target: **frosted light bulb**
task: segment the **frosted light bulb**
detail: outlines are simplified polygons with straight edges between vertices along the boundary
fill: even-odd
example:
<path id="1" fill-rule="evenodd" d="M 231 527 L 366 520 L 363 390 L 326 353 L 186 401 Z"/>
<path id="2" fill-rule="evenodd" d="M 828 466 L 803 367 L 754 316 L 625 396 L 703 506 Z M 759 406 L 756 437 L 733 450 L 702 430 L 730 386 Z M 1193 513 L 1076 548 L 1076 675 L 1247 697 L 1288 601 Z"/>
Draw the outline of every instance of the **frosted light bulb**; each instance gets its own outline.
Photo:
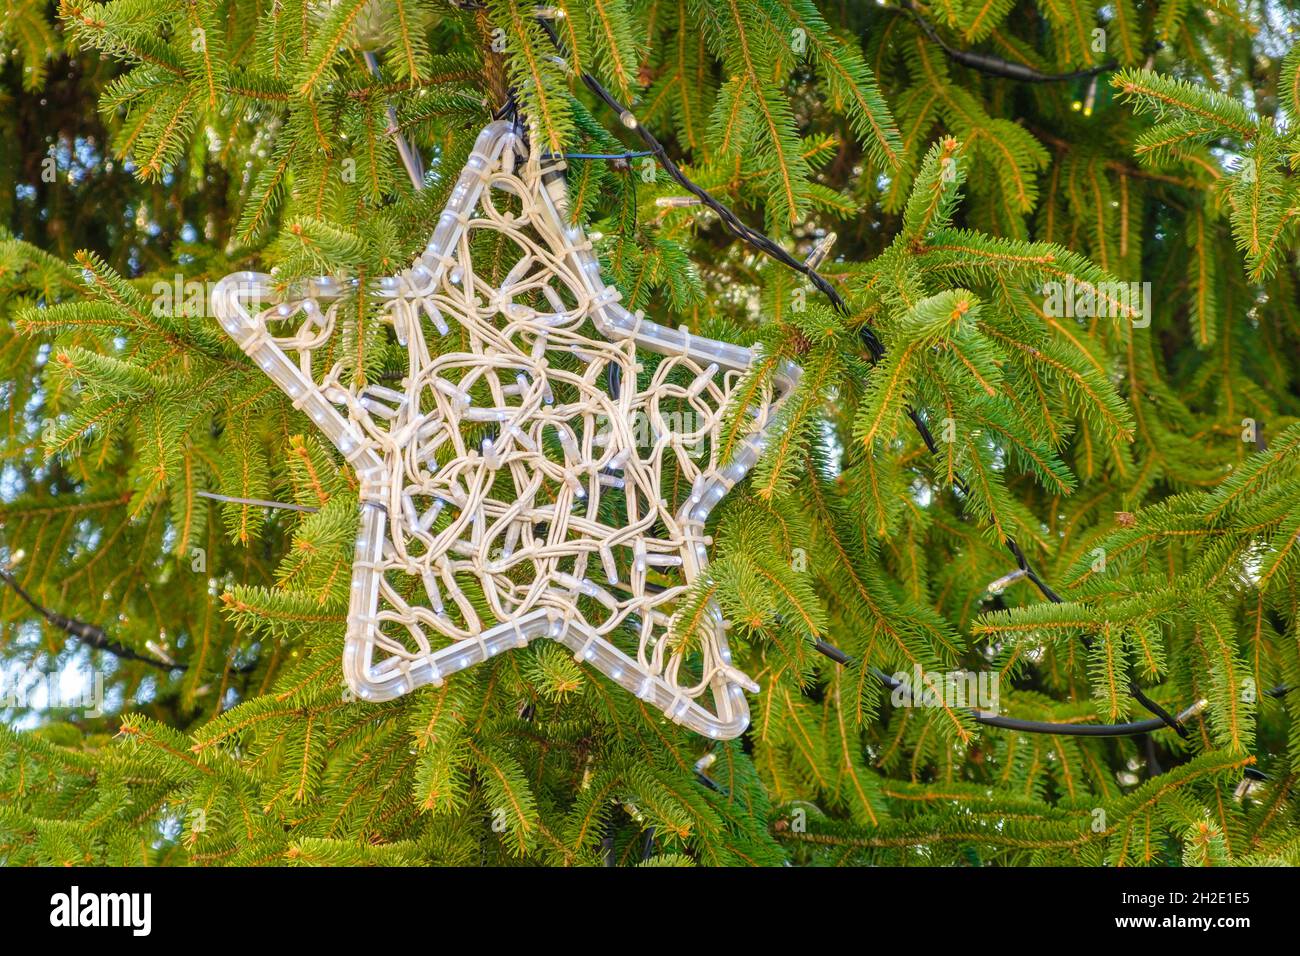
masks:
<path id="1" fill-rule="evenodd" d="M 656 197 L 655 203 L 657 207 L 668 209 L 683 208 L 700 205 L 702 204 L 702 200 L 695 196 L 685 195 L 687 196 L 676 195 Z"/>
<path id="2" fill-rule="evenodd" d="M 833 231 L 828 233 L 817 242 L 805 261 L 805 265 L 810 269 L 816 270 L 827 258 L 837 239 L 837 234 Z"/>

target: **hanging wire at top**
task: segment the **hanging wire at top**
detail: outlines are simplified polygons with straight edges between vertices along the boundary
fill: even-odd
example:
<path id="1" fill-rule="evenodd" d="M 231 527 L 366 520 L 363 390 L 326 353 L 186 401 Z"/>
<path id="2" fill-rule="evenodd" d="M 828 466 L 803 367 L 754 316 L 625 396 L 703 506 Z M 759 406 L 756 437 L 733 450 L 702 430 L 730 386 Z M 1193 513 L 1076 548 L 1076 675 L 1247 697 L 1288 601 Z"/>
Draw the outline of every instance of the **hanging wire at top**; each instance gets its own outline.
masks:
<path id="1" fill-rule="evenodd" d="M 1077 79 L 1084 79 L 1117 69 L 1119 65 L 1118 61 L 1112 59 L 1100 65 L 1062 73 L 1044 73 L 1031 67 L 993 55 L 954 47 L 946 42 L 931 23 L 922 16 L 914 0 L 906 0 L 907 6 L 884 6 L 884 9 L 902 13 L 911 17 L 930 41 L 938 46 L 946 56 L 955 62 L 991 76 L 1023 82 L 1034 83 L 1066 82 Z"/>

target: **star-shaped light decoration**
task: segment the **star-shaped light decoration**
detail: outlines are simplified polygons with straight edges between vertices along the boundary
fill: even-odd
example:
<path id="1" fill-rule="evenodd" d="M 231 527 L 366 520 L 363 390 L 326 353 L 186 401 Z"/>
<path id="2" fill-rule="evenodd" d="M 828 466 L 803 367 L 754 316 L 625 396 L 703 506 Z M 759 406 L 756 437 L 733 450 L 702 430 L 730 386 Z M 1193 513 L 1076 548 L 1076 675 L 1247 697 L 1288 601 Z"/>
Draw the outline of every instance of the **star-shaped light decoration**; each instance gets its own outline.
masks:
<path id="1" fill-rule="evenodd" d="M 410 361 L 399 388 L 355 383 L 328 347 L 338 330 L 340 299 L 356 282 L 320 277 L 287 301 L 262 309 L 273 294 L 271 276 L 248 272 L 228 276 L 214 290 L 215 311 L 224 328 L 351 462 L 360 482 L 360 525 L 353 568 L 344 663 L 347 684 L 363 700 L 386 701 L 540 637 L 552 638 L 673 720 L 711 738 L 733 738 L 749 725 L 744 689 L 757 693 L 757 684 L 733 666 L 720 609 L 710 602 L 704 626 L 690 626 L 691 639 L 671 638 L 673 608 L 708 563 L 707 514 L 758 460 L 777 408 L 798 380 L 799 368 L 785 362 L 744 414 L 749 431 L 728 450 L 719 446 L 734 392 L 755 358 L 753 350 L 661 326 L 620 306 L 618 291 L 604 284 L 590 242 L 568 216 L 562 163 L 530 151 L 518 126 L 498 120 L 481 133 L 426 249 L 409 270 L 379 282 L 383 318 Z M 488 243 L 495 263 L 513 264 L 495 285 L 476 271 L 472 252 Z"/>

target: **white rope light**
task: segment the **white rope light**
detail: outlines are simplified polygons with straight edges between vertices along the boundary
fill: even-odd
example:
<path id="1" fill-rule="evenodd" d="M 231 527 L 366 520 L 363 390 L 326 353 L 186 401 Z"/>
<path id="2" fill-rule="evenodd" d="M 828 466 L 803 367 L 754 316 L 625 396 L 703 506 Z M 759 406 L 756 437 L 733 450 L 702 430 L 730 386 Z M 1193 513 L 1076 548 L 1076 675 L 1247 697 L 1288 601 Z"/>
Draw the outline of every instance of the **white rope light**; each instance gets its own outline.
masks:
<path id="1" fill-rule="evenodd" d="M 712 603 L 699 640 L 669 639 L 674 607 L 709 561 L 705 519 L 725 494 L 757 462 L 778 407 L 798 379 L 799 369 L 786 361 L 744 416 L 753 426 L 724 461 L 720 434 L 737 386 L 756 356 L 750 349 L 666 328 L 621 307 L 580 227 L 569 224 L 562 163 L 528 149 L 516 126 L 499 120 L 482 132 L 425 251 L 407 271 L 379 282 L 382 318 L 410 359 L 399 388 L 357 383 L 331 347 L 347 319 L 343 297 L 357 282 L 321 277 L 276 306 L 261 308 L 274 294 L 271 275 L 245 272 L 226 277 L 214 290 L 215 311 L 225 330 L 353 464 L 360 482 L 360 517 L 344 658 L 345 680 L 361 699 L 388 700 L 539 637 L 554 639 L 673 720 L 711 738 L 735 738 L 749 725 L 744 690 L 758 691 L 756 683 L 732 665 L 720 609 Z M 475 270 L 472 249 L 496 241 L 495 262 L 513 263 L 496 285 Z"/>

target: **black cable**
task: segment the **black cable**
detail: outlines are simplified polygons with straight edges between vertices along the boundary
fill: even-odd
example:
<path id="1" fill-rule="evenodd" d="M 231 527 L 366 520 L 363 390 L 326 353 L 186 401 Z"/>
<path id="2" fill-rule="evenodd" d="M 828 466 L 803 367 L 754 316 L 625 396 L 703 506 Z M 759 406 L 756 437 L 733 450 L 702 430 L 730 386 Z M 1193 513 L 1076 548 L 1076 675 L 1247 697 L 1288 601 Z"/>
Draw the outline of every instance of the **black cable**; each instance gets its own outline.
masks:
<path id="1" fill-rule="evenodd" d="M 647 828 L 643 845 L 641 856 L 643 862 L 650 859 L 653 855 L 655 850 L 655 828 L 652 826 Z"/>
<path id="2" fill-rule="evenodd" d="M 142 662 L 166 671 L 175 670 L 177 666 L 147 655 L 143 655 L 110 639 L 104 630 L 97 626 L 53 611 L 39 604 L 19 583 L 11 571 L 7 569 L 0 569 L 0 577 L 20 598 L 49 623 L 86 644 L 100 650 L 106 651 L 120 658 Z"/>
<path id="3" fill-rule="evenodd" d="M 18 582 L 15 575 L 9 569 L 0 569 L 0 577 L 19 597 L 42 617 L 54 626 L 94 648 L 108 652 L 122 659 L 141 662 L 166 671 L 184 669 L 181 665 L 164 661 L 154 657 L 142 654 L 111 639 L 101 627 L 70 617 L 49 609 L 38 603 Z M 247 674 L 256 669 L 256 662 L 230 669 L 232 673 Z M 279 504 L 267 502 L 271 505 Z"/>
<path id="4" fill-rule="evenodd" d="M 1149 698 L 1135 681 L 1131 681 L 1128 689 L 1135 699 L 1150 712 L 1154 714 L 1165 724 L 1185 739 L 1189 738 L 1190 734 L 1175 717 L 1171 715 L 1155 701 Z"/>
<path id="5" fill-rule="evenodd" d="M 1015 559 L 1018 567 L 1034 585 L 1046 600 L 1052 603 L 1064 603 L 1064 599 L 1038 574 L 1014 538 L 1007 536 L 1004 540 L 1004 544 Z M 1129 691 L 1142 706 L 1159 718 L 1156 724 L 1166 726 L 1185 738 L 1189 735 L 1179 721 L 1143 693 L 1136 681 L 1130 681 Z M 938 447 L 928 426 L 915 410 L 909 405 L 905 411 L 930 453 L 938 455 Z M 968 484 L 958 474 L 953 481 L 954 490 L 965 496 L 968 492 Z M 1090 643 L 1085 638 L 1085 647 Z M 1072 731 L 1060 731 L 1067 734 Z"/>
<path id="6" fill-rule="evenodd" d="M 1103 737 L 1135 736 L 1149 733 L 1166 728 L 1166 722 L 1160 718 L 1153 718 L 1142 721 L 1108 725 L 1047 723 L 1019 720 L 1014 718 L 986 715 L 976 718 L 980 723 L 1009 730 L 1033 733 L 1048 733 L 1056 735 Z"/>
<path id="7" fill-rule="evenodd" d="M 1004 730 L 1012 730 L 1030 734 L 1057 734 L 1080 737 L 1128 737 L 1164 729 L 1166 724 L 1163 718 L 1156 717 L 1143 721 L 1133 721 L 1126 723 L 1055 723 L 1047 721 L 1026 721 L 1013 717 L 1000 717 L 967 707 L 967 711 L 975 721 L 989 727 L 1000 727 Z M 883 671 L 872 667 L 871 672 L 879 682 L 894 691 L 903 686 L 901 680 L 895 680 Z"/>
<path id="8" fill-rule="evenodd" d="M 818 639 L 813 648 L 840 666 L 846 666 L 852 663 L 854 658 L 839 648 L 822 639 Z"/>
<path id="9" fill-rule="evenodd" d="M 886 8 L 907 14 L 915 20 L 927 37 L 934 43 L 953 61 L 988 75 L 1022 82 L 1037 83 L 1063 82 L 1092 77 L 1118 68 L 1118 61 L 1113 59 L 1099 66 L 1062 73 L 1047 74 L 1022 64 L 989 54 L 952 47 L 943 40 L 934 26 L 921 16 L 914 2 L 908 1 L 908 6 Z"/>
<path id="10" fill-rule="evenodd" d="M 507 96 L 506 101 L 498 110 L 493 113 L 493 120 L 509 119 L 513 122 L 517 119 L 518 113 L 518 105 L 513 86 L 507 88 Z"/>
<path id="11" fill-rule="evenodd" d="M 620 116 L 624 123 L 635 131 L 670 177 L 716 214 L 725 227 L 735 235 L 770 258 L 803 275 L 830 300 L 835 309 L 845 315 L 850 314 L 847 305 L 829 282 L 809 266 L 793 257 L 783 248 L 765 235 L 752 229 L 741 221 L 732 211 L 687 177 L 668 154 L 665 148 L 649 130 L 593 76 L 585 71 L 578 76 L 592 93 Z M 562 57 L 566 54 L 562 41 L 546 17 L 539 17 L 538 22 Z"/>
<path id="12" fill-rule="evenodd" d="M 977 723 L 1022 732 L 1101 737 L 1140 735 L 1169 727 L 1185 738 L 1189 735 L 1178 718 L 1171 715 L 1158 704 L 1146 696 L 1136 684 L 1131 684 L 1129 689 L 1140 702 L 1158 716 L 1149 720 L 1108 725 L 1076 724 L 1032 721 L 996 716 L 969 707 L 968 711 Z M 854 662 L 853 656 L 820 638 L 813 646 L 816 651 L 842 667 Z M 874 666 L 869 670 L 888 690 L 893 691 L 904 685 Z M 1291 689 L 1283 684 L 1265 691 L 1269 696 L 1280 697 Z"/>
<path id="13" fill-rule="evenodd" d="M 727 797 L 728 793 L 723 787 L 701 770 L 697 769 L 694 772 L 697 780 L 709 789 L 721 794 Z"/>
<path id="14" fill-rule="evenodd" d="M 1033 721 L 987 714 L 974 708 L 965 709 L 978 724 L 1021 732 L 1097 737 L 1129 736 L 1147 733 L 1170 726 L 1186 736 L 1175 718 L 1169 716 L 1168 721 L 1159 716 L 1145 721 L 1106 725 L 1090 724 L 1073 724 Z M 854 660 L 849 654 L 823 640 L 817 640 L 814 646 L 817 651 L 841 666 L 847 666 Z M 868 669 L 888 690 L 893 691 L 903 687 L 903 683 L 873 666 Z"/>

